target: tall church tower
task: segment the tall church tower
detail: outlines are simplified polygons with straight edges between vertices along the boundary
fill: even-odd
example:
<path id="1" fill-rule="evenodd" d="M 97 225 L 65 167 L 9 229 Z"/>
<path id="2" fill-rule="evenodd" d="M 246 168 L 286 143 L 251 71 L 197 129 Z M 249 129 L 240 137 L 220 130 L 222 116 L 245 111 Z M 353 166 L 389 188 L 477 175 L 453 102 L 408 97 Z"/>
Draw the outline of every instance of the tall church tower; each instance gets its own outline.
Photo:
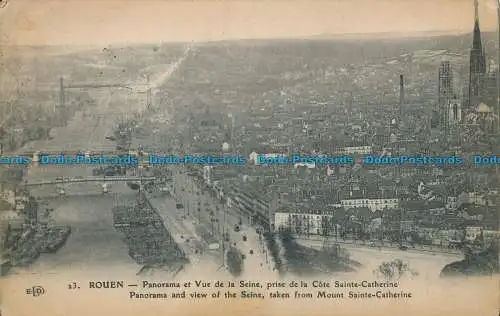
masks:
<path id="1" fill-rule="evenodd" d="M 486 72 L 486 63 L 485 52 L 481 40 L 481 34 L 479 24 L 478 4 L 478 0 L 474 0 L 474 10 L 475 8 L 474 21 L 473 40 L 472 47 L 470 53 L 470 63 L 469 86 L 468 106 L 473 107 L 477 105 L 481 100 L 481 96 L 483 88 L 484 83 L 484 79 Z"/>
<path id="2" fill-rule="evenodd" d="M 442 131 L 447 131 L 449 123 L 448 117 L 449 106 L 454 94 L 453 85 L 453 74 L 451 66 L 449 61 L 443 61 L 440 66 L 438 76 L 438 108 L 437 112 L 439 117 L 439 124 Z"/>
<path id="3" fill-rule="evenodd" d="M 462 102 L 460 102 L 455 92 L 453 84 L 453 71 L 449 61 L 443 61 L 440 66 L 439 70 L 438 87 L 438 107 L 437 112 L 439 119 L 439 125 L 442 132 L 449 134 L 451 127 L 461 122 L 462 118 Z"/>

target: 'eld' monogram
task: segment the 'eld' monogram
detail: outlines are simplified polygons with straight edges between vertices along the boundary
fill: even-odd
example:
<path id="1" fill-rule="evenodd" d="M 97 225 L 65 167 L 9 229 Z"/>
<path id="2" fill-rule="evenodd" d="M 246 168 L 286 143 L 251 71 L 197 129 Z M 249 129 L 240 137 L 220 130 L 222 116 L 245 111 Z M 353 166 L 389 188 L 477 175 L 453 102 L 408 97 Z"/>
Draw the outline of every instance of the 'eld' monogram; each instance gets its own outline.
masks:
<path id="1" fill-rule="evenodd" d="M 37 297 L 42 295 L 45 294 L 45 289 L 41 286 L 32 286 L 31 288 L 27 288 L 26 291 L 26 295 L 32 295 L 33 297 Z"/>

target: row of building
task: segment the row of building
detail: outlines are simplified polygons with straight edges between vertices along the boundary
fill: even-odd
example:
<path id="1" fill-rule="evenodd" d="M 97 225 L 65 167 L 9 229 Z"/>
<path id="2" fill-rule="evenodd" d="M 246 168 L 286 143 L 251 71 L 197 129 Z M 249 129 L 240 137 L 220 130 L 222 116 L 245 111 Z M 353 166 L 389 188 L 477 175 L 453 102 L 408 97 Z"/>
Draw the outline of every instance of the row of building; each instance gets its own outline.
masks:
<path id="1" fill-rule="evenodd" d="M 249 216 L 253 221 L 271 230 L 290 229 L 301 236 L 328 236 L 372 239 L 379 238 L 445 246 L 465 240 L 472 241 L 480 237 L 489 240 L 499 237 L 497 231 L 498 221 L 496 192 L 462 192 L 455 196 L 441 197 L 438 192 L 435 199 L 425 199 L 417 195 L 414 199 L 398 197 L 394 191 L 366 193 L 369 188 L 360 191 L 360 185 L 350 186 L 347 192 L 339 192 L 333 188 L 306 190 L 301 193 L 288 181 L 266 181 L 264 177 L 254 177 L 224 168 L 205 167 L 198 170 L 198 176 L 225 202 L 227 207 Z"/>

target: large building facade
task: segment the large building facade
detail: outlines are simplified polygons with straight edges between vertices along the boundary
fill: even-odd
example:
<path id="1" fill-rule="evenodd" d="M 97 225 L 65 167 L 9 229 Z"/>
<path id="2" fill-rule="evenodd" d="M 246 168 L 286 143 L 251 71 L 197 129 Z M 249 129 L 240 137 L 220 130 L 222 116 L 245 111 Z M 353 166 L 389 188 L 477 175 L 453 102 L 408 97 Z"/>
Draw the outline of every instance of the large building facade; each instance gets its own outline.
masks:
<path id="1" fill-rule="evenodd" d="M 462 119 L 462 102 L 458 99 L 453 83 L 454 78 L 453 75 L 453 70 L 449 61 L 443 61 L 440 66 L 439 70 L 438 87 L 438 104 L 439 124 L 443 132 L 448 132 L 451 127 L 460 123 Z"/>

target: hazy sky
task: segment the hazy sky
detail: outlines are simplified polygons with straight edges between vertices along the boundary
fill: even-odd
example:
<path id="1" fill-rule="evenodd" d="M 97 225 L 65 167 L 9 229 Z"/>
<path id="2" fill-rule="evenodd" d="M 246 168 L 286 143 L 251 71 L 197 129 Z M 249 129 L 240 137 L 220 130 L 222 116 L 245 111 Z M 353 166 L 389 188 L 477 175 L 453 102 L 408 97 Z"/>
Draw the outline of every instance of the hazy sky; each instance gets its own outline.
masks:
<path id="1" fill-rule="evenodd" d="M 312 0 L 306 1 L 290 0 L 262 1 L 258 0 L 236 1 L 211 1 L 93 0 L 10 0 L 9 5 L 0 12 L 0 28 L 9 41 L 19 44 L 39 45 L 50 44 L 98 45 L 129 42 L 190 41 L 250 38 L 297 37 L 324 34 L 398 32 L 447 31 L 470 32 L 473 25 L 473 0 L 340 0 L 324 1 Z M 480 17 L 482 30 L 496 30 L 498 24 L 495 0 L 480 0 Z"/>

